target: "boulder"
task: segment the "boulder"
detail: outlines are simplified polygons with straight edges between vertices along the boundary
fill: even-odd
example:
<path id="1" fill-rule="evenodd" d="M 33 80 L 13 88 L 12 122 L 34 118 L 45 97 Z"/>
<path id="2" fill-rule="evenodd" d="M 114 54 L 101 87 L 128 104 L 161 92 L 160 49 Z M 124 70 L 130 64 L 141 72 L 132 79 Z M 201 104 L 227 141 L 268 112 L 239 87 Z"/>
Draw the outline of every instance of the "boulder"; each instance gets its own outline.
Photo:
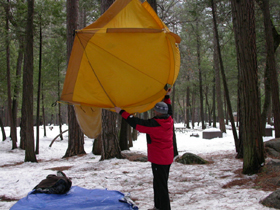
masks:
<path id="1" fill-rule="evenodd" d="M 273 139 L 264 143 L 264 147 L 267 154 L 276 158 L 280 158 L 280 138 L 275 138 L 277 139 Z"/>
<path id="2" fill-rule="evenodd" d="M 265 136 L 272 136 L 272 132 L 274 129 L 270 127 L 266 127 L 268 128 L 265 128 Z"/>
<path id="3" fill-rule="evenodd" d="M 277 208 L 275 209 L 280 209 L 280 189 L 277 190 L 272 193 L 267 197 L 261 201 L 262 204 L 268 207 Z"/>
<path id="4" fill-rule="evenodd" d="M 209 162 L 200 157 L 194 154 L 190 153 L 186 153 L 184 154 L 180 157 L 176 158 L 176 160 L 174 161 L 184 164 L 206 164 Z"/>
<path id="5" fill-rule="evenodd" d="M 192 137 L 199 137 L 199 134 L 197 133 L 193 133 L 189 136 Z"/>
<path id="6" fill-rule="evenodd" d="M 123 157 L 131 161 L 145 162 L 149 161 L 147 159 L 147 156 L 139 153 L 129 152 L 123 151 L 122 154 Z"/>
<path id="7" fill-rule="evenodd" d="M 201 138 L 206 139 L 219 138 L 217 137 L 221 138 L 223 137 L 223 133 L 220 131 L 203 131 L 202 133 L 203 137 Z"/>

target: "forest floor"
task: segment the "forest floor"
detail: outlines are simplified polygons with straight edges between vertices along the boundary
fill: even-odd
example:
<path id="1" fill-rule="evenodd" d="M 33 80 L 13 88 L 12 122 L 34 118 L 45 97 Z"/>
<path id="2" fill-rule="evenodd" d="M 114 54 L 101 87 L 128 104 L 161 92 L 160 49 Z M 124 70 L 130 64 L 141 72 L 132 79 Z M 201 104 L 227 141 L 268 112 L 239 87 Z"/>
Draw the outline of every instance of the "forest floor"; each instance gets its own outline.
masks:
<path id="1" fill-rule="evenodd" d="M 256 179 L 252 182 L 252 179 L 247 178 L 243 176 L 242 169 L 237 169 L 234 173 L 236 174 L 236 178 L 240 178 L 232 181 L 223 186 L 223 188 L 230 188 L 236 186 L 238 186 L 245 189 L 252 188 L 259 189 L 265 191 L 274 191 L 278 188 L 280 187 L 280 165 L 276 166 L 276 165 L 267 164 L 263 167 L 262 167 L 257 175 Z M 131 161 L 141 161 L 146 159 L 146 156 L 142 154 L 136 153 L 129 153 L 124 155 L 125 158 Z M 275 159 L 275 157 L 269 157 L 265 160 L 268 162 L 273 158 Z"/>

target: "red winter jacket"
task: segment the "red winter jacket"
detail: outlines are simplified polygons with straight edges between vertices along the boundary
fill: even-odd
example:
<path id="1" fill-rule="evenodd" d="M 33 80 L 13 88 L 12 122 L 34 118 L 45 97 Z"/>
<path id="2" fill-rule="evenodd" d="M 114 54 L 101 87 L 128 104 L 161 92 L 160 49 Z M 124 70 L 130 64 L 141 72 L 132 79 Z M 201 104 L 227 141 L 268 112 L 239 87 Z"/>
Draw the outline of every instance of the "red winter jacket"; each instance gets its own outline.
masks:
<path id="1" fill-rule="evenodd" d="M 121 116 L 127 121 L 130 126 L 142 133 L 147 133 L 148 151 L 148 161 L 156 164 L 163 165 L 170 165 L 173 161 L 174 156 L 173 145 L 173 124 L 172 111 L 170 103 L 169 94 L 165 98 L 164 102 L 167 103 L 169 109 L 168 114 L 159 117 L 155 117 L 151 119 L 145 120 L 135 117 L 127 112 L 123 110 L 120 111 Z"/>

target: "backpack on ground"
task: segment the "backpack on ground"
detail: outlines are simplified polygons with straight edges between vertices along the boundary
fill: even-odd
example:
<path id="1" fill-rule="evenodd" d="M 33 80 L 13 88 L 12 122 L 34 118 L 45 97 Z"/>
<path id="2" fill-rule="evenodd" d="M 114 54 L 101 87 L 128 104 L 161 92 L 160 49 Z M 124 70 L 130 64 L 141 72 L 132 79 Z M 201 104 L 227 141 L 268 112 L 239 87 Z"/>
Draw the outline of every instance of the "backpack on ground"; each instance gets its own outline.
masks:
<path id="1" fill-rule="evenodd" d="M 72 182 L 63 172 L 59 171 L 58 170 L 57 175 L 53 174 L 50 174 L 36 186 L 33 188 L 33 192 L 31 193 L 38 193 L 57 194 L 62 194 L 67 193 L 70 189 L 72 185 Z"/>

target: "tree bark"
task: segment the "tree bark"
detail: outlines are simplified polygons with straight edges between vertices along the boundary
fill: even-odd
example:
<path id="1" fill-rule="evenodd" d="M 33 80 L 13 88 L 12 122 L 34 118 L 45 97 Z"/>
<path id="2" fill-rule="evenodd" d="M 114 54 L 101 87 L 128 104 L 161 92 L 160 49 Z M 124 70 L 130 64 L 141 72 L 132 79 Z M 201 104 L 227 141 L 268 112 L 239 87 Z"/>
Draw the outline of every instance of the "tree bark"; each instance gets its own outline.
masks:
<path id="1" fill-rule="evenodd" d="M 138 136 L 138 131 L 137 130 L 133 128 L 132 134 L 132 138 L 133 142 L 135 140 L 137 140 Z M 137 113 L 136 116 L 139 117 L 139 113 Z"/>
<path id="2" fill-rule="evenodd" d="M 280 34 L 278 33 L 276 28 L 273 23 L 271 19 L 270 18 L 270 22 L 272 29 L 273 38 L 274 42 L 274 52 L 276 51 L 280 44 Z M 263 12 L 264 12 L 263 0 L 256 0 L 257 3 Z"/>
<path id="3" fill-rule="evenodd" d="M 187 86 L 186 97 L 186 119 L 185 123 L 187 128 L 190 128 L 190 111 L 191 107 L 190 102 L 190 88 L 191 87 Z M 189 76 L 188 74 L 187 79 L 189 82 Z"/>
<path id="4" fill-rule="evenodd" d="M 101 9 L 100 10 L 102 15 L 112 4 L 113 4 L 115 0 L 101 0 Z"/>
<path id="5" fill-rule="evenodd" d="M 66 152 L 63 158 L 69 157 L 82 154 L 86 154 L 86 152 L 84 150 L 84 135 L 82 132 L 76 119 L 75 111 L 73 106 L 69 105 L 68 106 L 68 121 L 69 127 L 68 147 Z"/>
<path id="6" fill-rule="evenodd" d="M 25 144 L 26 140 L 26 114 L 23 108 L 24 108 L 23 101 L 22 102 L 21 116 L 20 125 L 20 148 L 24 150 L 25 150 L 26 146 L 26 142 Z M 24 69 L 26 68 L 24 67 L 23 71 L 25 71 Z"/>
<path id="7" fill-rule="evenodd" d="M 127 129 L 128 135 L 127 133 L 128 137 L 128 145 L 129 149 L 131 147 L 133 147 L 132 134 L 131 128 L 132 129 L 130 126 L 131 125 L 127 125 L 128 128 Z"/>
<path id="8" fill-rule="evenodd" d="M 217 36 L 215 29 L 214 31 L 214 51 L 213 55 L 214 59 L 215 79 L 215 84 L 216 96 L 215 100 L 217 100 L 217 107 L 219 123 L 219 128 L 222 132 L 226 133 L 225 122 L 223 111 L 222 93 L 221 88 L 220 71 L 219 62 L 218 49 L 217 44 L 217 40 L 216 36 Z M 214 20 L 213 23 L 213 25 L 215 28 L 214 24 Z M 215 4 L 214 5 L 215 7 Z"/>
<path id="9" fill-rule="evenodd" d="M 20 35 L 19 42 L 19 46 L 17 62 L 16 73 L 16 82 L 14 88 L 13 98 L 12 105 L 12 109 L 13 121 L 16 127 L 17 127 L 17 122 L 18 104 L 18 100 L 21 84 L 21 77 L 22 71 L 21 73 L 23 57 L 24 53 L 24 45 L 23 47 L 24 38 L 21 36 Z"/>
<path id="10" fill-rule="evenodd" d="M 128 150 L 129 149 L 128 144 L 128 123 L 122 118 L 121 122 L 121 126 L 119 139 L 119 143 L 121 151 L 126 150 Z"/>
<path id="11" fill-rule="evenodd" d="M 267 119 L 267 116 L 268 110 L 271 105 L 271 79 L 270 74 L 271 74 L 269 70 L 270 70 L 268 66 L 268 61 L 266 61 L 266 66 L 264 74 L 264 81 L 265 95 L 262 112 L 261 115 L 261 119 L 262 127 L 261 125 L 262 131 L 262 135 L 265 136 L 265 131 Z"/>
<path id="12" fill-rule="evenodd" d="M 61 105 L 62 104 L 58 103 L 58 119 L 59 129 L 60 133 L 63 133 L 62 132 L 62 124 L 61 109 Z M 59 99 L 60 89 L 60 71 L 59 64 L 58 62 L 58 66 L 57 79 L 57 83 L 58 93 L 58 97 Z M 61 134 L 60 137 L 61 140 L 63 140 L 63 135 Z"/>
<path id="13" fill-rule="evenodd" d="M 5 130 L 3 124 L 1 116 L 0 119 L 0 125 L 2 133 L 2 141 L 6 140 L 6 135 Z"/>
<path id="14" fill-rule="evenodd" d="M 26 31 L 26 41 L 25 66 L 23 76 L 23 105 L 22 109 L 26 116 L 25 137 L 26 137 L 25 148 L 25 162 L 29 161 L 32 162 L 37 162 L 36 156 L 34 151 L 34 141 L 33 118 L 33 41 L 34 43 L 33 36 L 33 32 L 34 24 L 33 26 L 34 8 L 34 0 L 28 0 L 28 11 Z"/>
<path id="15" fill-rule="evenodd" d="M 192 90 L 192 129 L 194 129 L 195 125 L 195 113 L 196 107 L 195 109 L 196 100 L 196 96 L 195 98 L 196 95 L 194 90 Z"/>
<path id="16" fill-rule="evenodd" d="M 227 85 L 225 73 L 224 69 L 223 64 L 220 47 L 219 40 L 219 36 L 217 27 L 215 9 L 215 5 L 214 0 L 211 1 L 212 5 L 212 11 L 213 17 L 214 27 L 217 43 L 217 50 L 219 57 L 220 66 L 221 72 L 223 79 L 224 90 L 227 103 L 228 113 L 228 114 L 230 118 L 231 125 L 236 147 L 236 151 L 238 154 L 237 145 L 239 144 L 239 140 L 237 134 L 235 123 L 233 116 L 233 114 L 230 99 L 229 97 L 229 93 Z"/>
<path id="17" fill-rule="evenodd" d="M 213 108 L 212 106 L 213 114 L 213 127 L 217 128 L 216 127 L 216 96 L 215 81 L 215 77 L 214 75 L 213 82 Z"/>
<path id="18" fill-rule="evenodd" d="M 265 97 L 263 106 L 263 110 L 261 115 L 262 125 L 262 134 L 265 135 L 265 128 L 267 119 L 268 117 L 268 124 L 271 121 L 269 116 L 268 115 L 269 110 L 270 112 L 271 106 L 271 78 L 270 76 L 271 74 L 268 62 L 268 56 L 267 56 L 265 72 L 264 77 Z M 275 53 L 280 43 L 280 36 L 277 31 L 271 20 L 271 19 L 265 19 L 267 26 L 271 24 L 272 32 L 274 47 L 274 53 Z M 257 3 L 261 9 L 265 17 L 266 14 L 263 0 L 256 0 Z"/>
<path id="19" fill-rule="evenodd" d="M 137 130 L 135 129 L 133 129 L 132 138 L 132 140 L 137 140 L 138 134 Z"/>
<path id="20" fill-rule="evenodd" d="M 39 46 L 39 64 L 38 81 L 37 98 L 37 106 L 36 123 L 36 154 L 39 154 L 39 144 L 40 134 L 39 136 L 40 128 L 40 103 L 41 85 L 41 80 L 42 62 L 42 33 L 41 20 L 41 16 L 40 19 L 40 23 L 39 36 L 40 41 Z"/>
<path id="21" fill-rule="evenodd" d="M 102 146 L 101 135 L 99 135 L 94 141 L 93 145 L 92 152 L 94 155 L 101 155 L 102 153 Z"/>
<path id="22" fill-rule="evenodd" d="M 102 130 L 101 134 L 102 144 L 102 149 L 101 160 L 109 159 L 114 158 L 122 158 L 121 151 L 119 144 L 117 135 L 116 120 L 116 116 L 117 114 L 104 109 L 102 111 Z"/>
<path id="23" fill-rule="evenodd" d="M 42 117 L 44 134 L 43 136 L 46 137 L 46 126 L 45 115 L 44 100 L 44 93 L 43 89 L 44 91 L 43 86 L 43 82 L 42 85 Z"/>
<path id="24" fill-rule="evenodd" d="M 147 0 L 147 1 L 154 10 L 157 14 L 157 4 L 156 0 Z"/>
<path id="25" fill-rule="evenodd" d="M 173 124 L 173 143 L 174 157 L 178 155 L 178 150 L 177 146 L 176 137 L 175 128 Z M 173 117 L 173 119 L 175 115 L 174 110 L 174 105 L 176 93 L 176 88 L 174 84 L 172 91 L 172 109 Z"/>
<path id="26" fill-rule="evenodd" d="M 121 151 L 119 144 L 116 125 L 116 116 L 117 114 L 104 109 L 102 111 L 102 130 L 101 135 L 102 149 L 101 160 L 103 160 L 113 158 L 122 158 Z M 114 0 L 102 0 L 101 3 L 101 14 L 102 14 L 113 4 Z"/>
<path id="27" fill-rule="evenodd" d="M 237 24 L 237 12 L 235 8 L 235 7 L 232 6 L 232 17 L 234 33 L 235 38 L 236 52 L 237 61 L 238 77 L 238 90 L 237 109 L 237 116 L 239 127 L 239 140 L 238 145 L 234 145 L 236 146 L 237 155 L 236 158 L 243 158 L 243 119 L 241 109 L 241 91 L 243 87 L 242 86 L 242 79 L 240 76 L 240 56 L 238 46 L 239 48 L 238 41 L 239 43 L 238 38 L 236 30 Z"/>
<path id="28" fill-rule="evenodd" d="M 11 89 L 11 85 L 10 66 L 10 47 L 9 28 L 9 21 L 10 5 L 10 1 L 8 0 L 5 8 L 6 14 L 6 58 L 7 76 L 7 82 L 8 100 L 8 109 L 10 124 L 10 130 L 11 130 L 10 134 L 12 141 L 12 149 L 18 148 L 17 147 L 17 138 L 16 127 L 15 123 L 13 119 L 12 110 L 12 106 Z"/>
<path id="29" fill-rule="evenodd" d="M 254 1 L 240 0 L 231 0 L 233 14 L 237 14 L 232 18 L 236 18 L 234 29 L 237 40 L 237 51 L 239 60 L 240 72 L 240 86 L 242 87 L 240 90 L 240 108 L 242 124 L 243 154 L 243 174 L 255 174 L 264 163 L 264 155 L 263 142 L 261 132 L 261 121 L 260 102 L 258 84 L 258 75 L 256 47 L 255 21 L 254 6 Z"/>
<path id="30" fill-rule="evenodd" d="M 265 32 L 266 41 L 267 55 L 267 66 L 268 70 L 270 73 L 271 86 L 272 94 L 272 110 L 274 115 L 274 119 L 275 137 L 278 138 L 280 137 L 280 111 L 279 92 L 278 75 L 277 75 L 274 51 L 274 43 L 273 34 L 270 15 L 269 4 L 269 0 L 263 0 L 263 8 Z"/>
<path id="31" fill-rule="evenodd" d="M 55 140 L 64 133 L 68 131 L 68 129 L 66 130 L 61 132 L 52 140 L 50 145 L 48 146 L 51 147 Z"/>
<path id="32" fill-rule="evenodd" d="M 205 127 L 204 118 L 203 101 L 203 93 L 202 80 L 201 63 L 200 58 L 201 60 L 200 55 L 200 38 L 198 32 L 198 19 L 196 22 L 196 34 L 197 32 L 196 36 L 197 40 L 196 38 L 197 44 L 197 60 L 198 64 L 199 80 L 199 84 L 200 100 L 200 117 L 202 124 L 202 129 L 203 129 L 207 128 Z"/>
<path id="33" fill-rule="evenodd" d="M 84 135 L 80 128 L 80 127 L 77 121 L 74 108 L 72 105 L 68 105 L 68 128 L 69 132 L 68 137 L 68 147 L 66 152 L 63 158 L 68 157 L 74 156 L 80 154 L 85 154 L 84 147 Z M 78 19 L 78 0 L 68 0 L 66 4 L 67 10 L 67 56 L 68 64 L 70 57 L 72 48 L 74 40 L 73 31 L 77 29 Z"/>
<path id="34" fill-rule="evenodd" d="M 205 89 L 205 105 L 206 103 L 205 112 L 205 116 L 209 118 L 204 120 L 207 122 L 207 120 L 210 127 L 211 125 L 211 114 L 212 112 L 211 107 L 208 100 L 208 96 L 209 92 L 208 89 L 209 91 L 208 84 Z"/>

